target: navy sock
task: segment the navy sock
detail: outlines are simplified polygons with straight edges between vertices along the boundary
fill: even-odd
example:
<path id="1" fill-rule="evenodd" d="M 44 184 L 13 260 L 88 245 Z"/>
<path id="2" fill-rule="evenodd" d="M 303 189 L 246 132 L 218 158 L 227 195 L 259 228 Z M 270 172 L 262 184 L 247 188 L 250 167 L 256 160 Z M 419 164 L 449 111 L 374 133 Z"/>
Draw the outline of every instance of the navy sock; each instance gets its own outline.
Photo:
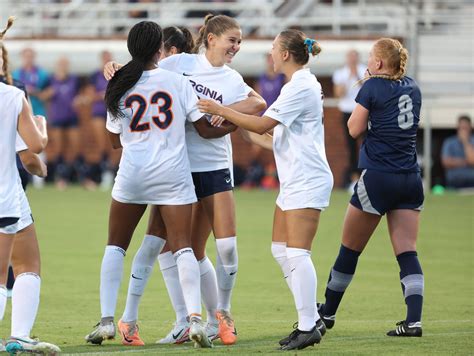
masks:
<path id="1" fill-rule="evenodd" d="M 361 252 L 349 249 L 341 244 L 339 254 L 330 273 L 327 286 L 325 293 L 326 300 L 324 306 L 324 310 L 322 310 L 322 315 L 329 316 L 335 315 L 346 289 L 351 281 L 356 269 L 357 263 Z"/>
<path id="2" fill-rule="evenodd" d="M 417 255 L 416 251 L 408 251 L 397 256 L 397 260 L 400 267 L 400 279 L 407 309 L 406 323 L 409 323 L 421 321 L 424 286 L 424 276 Z"/>

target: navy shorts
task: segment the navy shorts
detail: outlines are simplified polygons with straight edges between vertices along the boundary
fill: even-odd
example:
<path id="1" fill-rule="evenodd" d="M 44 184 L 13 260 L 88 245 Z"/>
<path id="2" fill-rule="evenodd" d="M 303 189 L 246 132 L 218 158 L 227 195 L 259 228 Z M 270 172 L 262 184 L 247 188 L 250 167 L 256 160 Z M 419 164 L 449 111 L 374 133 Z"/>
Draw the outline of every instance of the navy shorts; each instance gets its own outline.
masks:
<path id="1" fill-rule="evenodd" d="M 231 175 L 229 169 L 222 169 L 220 170 L 204 172 L 193 172 L 192 176 L 195 188 L 195 192 L 198 199 L 202 199 L 209 196 L 213 195 L 217 193 L 226 191 L 233 190 L 233 184 Z"/>
<path id="2" fill-rule="evenodd" d="M 354 193 L 350 201 L 351 205 L 365 212 L 379 215 L 383 215 L 387 212 L 393 210 L 402 209 L 421 210 L 423 207 L 424 196 L 421 176 L 419 172 L 407 173 L 395 173 L 370 170 L 364 169 L 360 178 L 354 188 Z"/>
<path id="3" fill-rule="evenodd" d="M 62 121 L 56 122 L 51 120 L 47 122 L 54 128 L 64 129 L 73 128 L 77 128 L 79 125 L 78 118 L 76 117 L 71 117 L 64 121 Z"/>

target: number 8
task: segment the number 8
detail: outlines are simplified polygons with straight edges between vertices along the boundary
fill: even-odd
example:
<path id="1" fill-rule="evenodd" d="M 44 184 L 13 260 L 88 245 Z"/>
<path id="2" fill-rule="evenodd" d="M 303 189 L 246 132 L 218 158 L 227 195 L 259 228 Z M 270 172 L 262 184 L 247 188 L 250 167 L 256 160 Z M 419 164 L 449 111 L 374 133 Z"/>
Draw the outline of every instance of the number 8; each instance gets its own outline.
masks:
<path id="1" fill-rule="evenodd" d="M 413 126 L 414 122 L 414 116 L 412 111 L 413 107 L 412 100 L 409 95 L 404 95 L 400 96 L 398 105 L 400 112 L 398 116 L 398 124 L 400 128 L 404 130 L 409 129 Z"/>

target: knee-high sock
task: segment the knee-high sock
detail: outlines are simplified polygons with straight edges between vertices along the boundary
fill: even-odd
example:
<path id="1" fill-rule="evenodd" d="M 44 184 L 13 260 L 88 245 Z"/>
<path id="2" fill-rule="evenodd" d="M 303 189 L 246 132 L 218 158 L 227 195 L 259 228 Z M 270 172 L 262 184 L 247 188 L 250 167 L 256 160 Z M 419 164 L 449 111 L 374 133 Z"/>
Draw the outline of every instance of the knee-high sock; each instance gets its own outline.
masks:
<path id="1" fill-rule="evenodd" d="M 171 251 L 158 255 L 158 259 L 163 277 L 168 293 L 171 303 L 176 314 L 176 322 L 181 324 L 186 323 L 186 319 L 188 314 L 179 278 L 178 268 L 177 267 L 176 262 Z"/>
<path id="2" fill-rule="evenodd" d="M 344 294 L 352 279 L 355 272 L 360 252 L 347 248 L 341 244 L 339 254 L 331 271 L 325 293 L 326 300 L 322 314 L 326 316 L 331 316 L 335 315 Z"/>
<path id="3" fill-rule="evenodd" d="M 235 235 L 234 237 L 222 238 L 216 239 L 217 255 L 216 268 L 216 272 L 218 288 L 218 309 L 222 309 L 230 312 L 232 290 L 235 284 L 236 276 L 238 269 L 238 264 L 237 243 Z"/>
<path id="4" fill-rule="evenodd" d="M 187 247 L 179 250 L 173 254 L 177 265 L 181 287 L 189 316 L 198 316 L 200 319 L 201 313 L 201 298 L 199 265 L 191 248 Z"/>
<path id="5" fill-rule="evenodd" d="M 7 301 L 7 289 L 5 285 L 0 285 L 0 321 L 3 320 L 5 312 Z"/>
<path id="6" fill-rule="evenodd" d="M 12 308 L 11 335 L 14 337 L 29 337 L 37 315 L 39 305 L 41 280 L 37 274 L 27 272 L 17 276 L 12 292 Z"/>
<path id="7" fill-rule="evenodd" d="M 126 305 L 122 318 L 123 322 L 130 322 L 138 320 L 138 311 L 140 300 L 153 269 L 156 260 L 166 242 L 163 238 L 150 235 L 145 235 L 144 239 L 134 258 L 132 265 L 131 273 L 128 290 Z"/>
<path id="8" fill-rule="evenodd" d="M 271 248 L 272 254 L 275 259 L 280 266 L 282 270 L 284 278 L 290 290 L 291 290 L 291 275 L 290 271 L 291 271 L 286 251 L 286 242 L 272 242 Z"/>
<path id="9" fill-rule="evenodd" d="M 124 259 L 126 252 L 121 247 L 108 245 L 105 249 L 101 267 L 100 293 L 101 311 L 102 318 L 114 318 L 118 294 L 122 278 L 123 272 Z"/>
<path id="10" fill-rule="evenodd" d="M 302 331 L 309 331 L 314 328 L 315 324 L 316 307 L 315 303 L 316 297 L 316 290 L 317 282 L 315 269 L 311 257 L 311 251 L 303 249 L 287 247 L 287 255 L 291 270 L 292 290 L 298 315 L 298 329 Z"/>
<path id="11" fill-rule="evenodd" d="M 200 272 L 201 288 L 201 294 L 202 300 L 207 312 L 207 322 L 211 324 L 217 324 L 216 314 L 218 301 L 217 298 L 218 293 L 217 290 L 217 285 L 216 272 L 212 263 L 207 256 L 199 261 Z"/>
<path id="12" fill-rule="evenodd" d="M 421 266 L 418 259 L 416 251 L 409 251 L 398 255 L 397 258 L 400 268 L 400 278 L 407 308 L 406 323 L 420 322 L 421 320 L 423 302 L 424 284 L 424 278 Z"/>

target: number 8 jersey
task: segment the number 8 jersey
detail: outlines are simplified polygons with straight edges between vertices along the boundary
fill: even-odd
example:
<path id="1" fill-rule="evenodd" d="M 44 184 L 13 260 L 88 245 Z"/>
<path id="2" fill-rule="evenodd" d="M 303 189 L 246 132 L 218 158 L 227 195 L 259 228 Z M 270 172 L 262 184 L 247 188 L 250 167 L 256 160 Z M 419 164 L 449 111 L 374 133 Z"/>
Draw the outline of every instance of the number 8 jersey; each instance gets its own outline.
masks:
<path id="1" fill-rule="evenodd" d="M 119 134 L 123 150 L 118 172 L 112 192 L 112 197 L 119 202 L 126 203 L 164 205 L 177 205 L 188 204 L 196 201 L 185 140 L 185 121 L 195 122 L 203 116 L 196 107 L 197 98 L 188 80 L 182 76 L 159 68 L 150 71 L 145 71 L 136 85 L 125 94 L 120 103 L 125 118 L 114 118 L 108 113 L 106 128 L 112 133 Z"/>
<path id="2" fill-rule="evenodd" d="M 421 171 L 417 163 L 416 144 L 417 131 L 419 124 L 422 99 L 420 89 L 414 80 L 406 76 L 397 81 L 380 78 L 370 78 L 364 83 L 355 100 L 369 111 L 367 135 L 360 149 L 359 168 L 364 169 L 370 169 L 387 172 L 416 172 Z"/>

